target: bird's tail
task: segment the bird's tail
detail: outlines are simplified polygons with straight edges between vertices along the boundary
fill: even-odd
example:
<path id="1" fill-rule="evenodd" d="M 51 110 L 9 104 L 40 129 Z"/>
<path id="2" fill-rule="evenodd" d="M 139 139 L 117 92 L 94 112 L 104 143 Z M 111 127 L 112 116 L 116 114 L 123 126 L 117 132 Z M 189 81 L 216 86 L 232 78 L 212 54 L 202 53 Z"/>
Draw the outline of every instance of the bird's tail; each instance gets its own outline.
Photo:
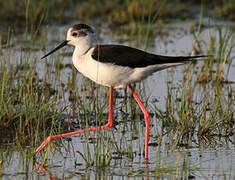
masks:
<path id="1" fill-rule="evenodd" d="M 183 62 L 198 60 L 199 58 L 203 58 L 211 56 L 212 55 L 206 55 L 190 56 L 162 56 L 156 55 L 158 56 L 157 58 L 159 59 L 158 62 L 160 64 L 177 63 L 185 63 Z"/>

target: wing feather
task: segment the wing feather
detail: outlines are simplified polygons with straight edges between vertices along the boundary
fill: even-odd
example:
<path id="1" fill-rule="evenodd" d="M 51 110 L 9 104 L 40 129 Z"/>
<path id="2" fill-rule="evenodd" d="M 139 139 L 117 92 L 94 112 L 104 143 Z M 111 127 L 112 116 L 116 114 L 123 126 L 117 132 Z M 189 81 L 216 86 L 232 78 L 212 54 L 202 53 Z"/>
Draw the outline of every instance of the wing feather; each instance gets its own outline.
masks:
<path id="1" fill-rule="evenodd" d="M 121 66 L 127 66 L 132 68 L 145 67 L 151 65 L 161 64 L 174 63 L 178 63 L 192 60 L 196 58 L 208 57 L 203 55 L 199 56 L 165 56 L 148 53 L 144 51 L 134 48 L 122 45 L 96 45 L 92 53 L 92 58 L 100 62 L 106 63 L 110 63 Z"/>

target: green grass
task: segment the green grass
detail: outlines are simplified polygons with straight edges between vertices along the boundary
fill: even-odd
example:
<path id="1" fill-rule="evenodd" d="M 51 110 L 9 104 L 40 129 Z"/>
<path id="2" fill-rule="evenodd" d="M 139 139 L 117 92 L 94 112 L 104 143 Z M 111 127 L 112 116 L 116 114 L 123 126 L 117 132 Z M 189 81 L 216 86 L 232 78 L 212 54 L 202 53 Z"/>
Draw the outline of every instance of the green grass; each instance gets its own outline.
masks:
<path id="1" fill-rule="evenodd" d="M 108 88 L 102 88 L 84 77 L 78 82 L 78 74 L 75 68 L 70 66 L 66 66 L 57 55 L 51 56 L 56 60 L 51 64 L 45 63 L 45 75 L 39 79 L 38 71 L 36 65 L 39 63 L 38 56 L 34 54 L 33 47 L 19 56 L 19 52 L 12 48 L 10 44 L 14 44 L 14 35 L 9 37 L 7 42 L 2 50 L 3 54 L 1 57 L 0 100 L 1 104 L 0 119 L 0 127 L 3 135 L 0 142 L 19 144 L 18 148 L 24 148 L 25 146 L 36 147 L 49 135 L 52 135 L 67 131 L 103 125 L 107 121 L 108 111 Z M 225 86 L 224 82 L 231 66 L 232 59 L 230 56 L 233 46 L 233 33 L 229 31 L 224 32 L 218 30 L 219 36 L 212 36 L 207 44 L 195 38 L 196 46 L 201 47 L 201 54 L 215 54 L 216 56 L 204 60 L 204 64 L 198 68 L 195 64 L 183 67 L 184 74 L 188 74 L 182 77 L 183 81 L 179 87 L 174 89 L 172 84 L 168 84 L 168 93 L 166 107 L 166 112 L 162 113 L 155 104 L 152 104 L 154 110 L 150 113 L 157 116 L 156 120 L 162 122 L 161 132 L 154 133 L 150 136 L 161 145 L 163 139 L 167 136 L 174 148 L 180 146 L 187 146 L 192 142 L 198 145 L 208 145 L 215 146 L 220 143 L 220 139 L 230 139 L 234 132 L 234 104 L 233 91 L 230 86 Z M 103 132 L 87 133 L 83 135 L 86 152 L 81 155 L 88 166 L 94 166 L 101 167 L 109 165 L 112 160 L 116 157 L 133 159 L 133 147 L 139 144 L 139 154 L 143 153 L 139 132 L 144 133 L 144 127 L 141 123 L 143 118 L 140 109 L 128 92 L 120 95 L 128 98 L 118 98 L 119 94 L 115 94 L 115 119 L 117 119 L 117 128 L 129 133 L 120 137 L 130 140 L 121 142 L 114 138 L 110 138 L 110 133 L 112 136 L 113 130 Z M 150 38 L 149 30 L 151 26 L 143 27 L 137 22 L 133 31 L 130 31 L 131 38 L 134 39 L 135 47 L 144 42 L 144 47 Z M 148 105 L 149 101 L 144 92 L 144 82 L 137 85 L 138 94 L 142 96 L 143 103 Z M 222 63 L 227 63 L 228 67 L 227 72 L 219 74 L 216 70 Z M 204 72 L 211 72 L 204 83 L 200 80 Z M 69 68 L 68 78 L 62 82 L 61 79 L 64 75 L 64 69 Z M 61 115 L 65 115 L 68 122 L 67 124 L 62 122 Z M 42 46 L 40 41 L 34 40 L 34 46 Z M 219 37 L 218 42 L 218 46 L 214 41 L 215 37 Z M 57 146 L 52 146 L 59 150 L 57 142 L 52 142 Z M 47 152 L 46 150 L 45 161 L 47 158 Z M 174 83 L 174 77 L 170 80 Z M 225 103 L 220 99 L 226 99 Z M 70 121 L 75 119 L 75 123 Z"/>
<path id="2" fill-rule="evenodd" d="M 50 83 L 45 80 L 39 79 L 36 68 L 38 58 L 31 56 L 31 52 L 24 53 L 24 55 L 12 48 L 5 48 L 1 50 L 3 53 L 0 59 L 0 118 L 1 142 L 5 143 L 10 142 L 34 146 L 37 144 L 41 133 L 47 134 L 51 126 L 55 126 L 55 119 L 61 114 L 62 110 L 58 107 L 60 92 L 54 90 Z M 11 44 L 11 40 L 6 44 Z"/>
<path id="3" fill-rule="evenodd" d="M 196 45 L 201 53 L 204 47 L 206 55 L 207 54 L 216 56 L 213 59 L 211 56 L 209 61 L 205 61 L 205 65 L 201 68 L 201 73 L 198 77 L 198 81 L 201 82 L 216 81 L 221 83 L 225 82 L 229 73 L 230 68 L 231 64 L 235 57 L 231 57 L 231 53 L 235 47 L 234 38 L 234 31 L 231 29 L 226 29 L 218 28 L 218 29 L 215 33 L 211 34 L 211 32 L 208 32 L 209 40 L 207 43 L 203 41 L 199 42 L 197 35 L 194 34 Z M 225 69 L 225 65 L 229 66 L 227 67 L 229 68 Z M 216 73 L 213 72 L 215 71 Z"/>
<path id="4" fill-rule="evenodd" d="M 10 31 L 1 34 L 0 79 L 0 128 L 1 134 L 0 143 L 18 145 L 13 147 L 17 149 L 23 149 L 27 146 L 31 147 L 30 156 L 34 150 L 48 135 L 52 135 L 67 131 L 103 125 L 107 120 L 108 112 L 108 93 L 106 88 L 102 88 L 83 77 L 79 82 L 78 74 L 74 67 L 66 66 L 58 55 L 50 56 L 54 63 L 45 62 L 44 67 L 45 73 L 41 78 L 38 73 L 37 64 L 41 63 L 37 51 L 44 46 L 47 35 L 45 27 L 41 28 L 43 23 L 50 19 L 63 19 L 63 12 L 66 7 L 62 1 L 58 1 L 58 13 L 53 17 L 53 7 L 55 2 L 51 0 L 45 9 L 45 1 L 36 2 L 28 0 L 18 6 L 25 10 L 18 17 L 19 8 L 5 21 L 11 21 L 13 16 L 18 23 L 25 22 L 21 31 L 25 33 L 25 42 L 22 42 L 22 36 L 20 36 L 21 42 L 17 41 L 18 36 Z M 149 97 L 145 97 L 145 86 L 143 82 L 135 86 L 142 98 L 145 105 L 153 106 L 151 114 L 156 116 L 155 120 L 162 123 L 161 131 L 151 134 L 152 141 L 157 142 L 159 152 L 165 138 L 175 148 L 184 146 L 188 147 L 192 142 L 199 146 L 216 146 L 230 141 L 234 133 L 234 91 L 230 85 L 225 85 L 232 61 L 231 52 L 234 47 L 234 31 L 225 31 L 218 29 L 218 36 L 211 35 L 209 42 L 204 42 L 199 39 L 200 27 L 195 36 L 195 45 L 201 54 L 211 54 L 216 55 L 204 60 L 203 66 L 198 67 L 194 64 L 183 67 L 182 82 L 176 89 L 174 84 L 168 83 L 168 94 L 166 102 L 166 112 L 162 112 L 155 104 L 150 104 Z M 114 96 L 116 106 L 114 118 L 117 119 L 117 131 L 113 130 L 83 134 L 85 154 L 80 153 L 85 162 L 87 167 L 108 167 L 115 158 L 132 160 L 134 156 L 133 149 L 137 147 L 141 158 L 143 149 L 141 136 L 145 131 L 142 113 L 132 97 L 124 92 Z M 164 4 L 157 1 L 121 1 L 110 14 L 111 19 L 103 19 L 108 22 L 112 20 L 117 24 L 129 24 L 127 33 L 120 29 L 123 38 L 127 34 L 134 46 L 147 49 L 152 36 L 151 28 L 162 15 L 164 10 L 168 11 L 174 4 L 169 5 L 163 8 Z M 174 173 L 185 173 L 175 169 L 157 167 L 156 172 L 172 171 Z M 81 8 L 87 7 L 85 0 L 78 9 L 74 8 L 75 15 L 83 16 Z M 6 12 L 13 7 L 14 0 L 9 0 L 10 6 L 6 2 L 2 2 Z M 98 16 L 100 12 L 91 11 L 87 18 Z M 48 160 L 49 146 L 45 152 L 44 161 Z M 67 68 L 69 72 L 66 80 L 60 80 L 65 76 Z M 56 146 L 51 146 L 60 151 L 60 146 L 55 142 Z M 107 2 L 108 9 L 113 6 L 112 2 Z M 169 73 L 170 80 L 174 82 L 173 74 Z M 19 51 L 17 46 L 19 42 L 23 48 Z M 176 6 L 176 11 L 185 8 Z M 67 124 L 63 123 L 64 119 L 68 120 Z M 121 19 L 117 18 L 120 11 Z M 225 63 L 228 67 L 225 72 Z M 120 94 L 125 97 L 118 98 Z M 70 7 L 75 2 L 71 1 Z M 33 48 L 36 47 L 36 54 Z"/>
<path id="5" fill-rule="evenodd" d="M 163 122 L 162 127 L 162 133 L 168 136 L 171 142 L 176 146 L 189 146 L 192 144 L 213 147 L 226 143 L 227 140 L 231 141 L 231 138 L 234 134 L 234 129 L 235 125 L 234 118 L 234 113 L 235 101 L 233 88 L 227 80 L 228 73 L 230 69 L 232 61 L 235 57 L 231 57 L 231 52 L 235 45 L 234 40 L 233 31 L 228 30 L 224 31 L 218 29 L 216 33 L 219 36 L 211 35 L 209 42 L 201 41 L 196 37 L 197 47 L 206 47 L 204 52 L 201 48 L 200 49 L 201 54 L 214 54 L 214 57 L 204 58 L 203 63 L 199 68 L 196 64 L 191 63 L 183 68 L 182 73 L 182 78 L 183 80 L 180 86 L 176 88 L 173 83 L 168 83 L 168 93 L 166 107 L 166 112 L 161 112 L 154 103 L 153 106 L 161 121 Z M 169 75 L 171 78 L 170 82 L 174 82 L 174 76 L 170 76 L 171 72 Z M 220 38 L 217 41 L 216 37 Z"/>

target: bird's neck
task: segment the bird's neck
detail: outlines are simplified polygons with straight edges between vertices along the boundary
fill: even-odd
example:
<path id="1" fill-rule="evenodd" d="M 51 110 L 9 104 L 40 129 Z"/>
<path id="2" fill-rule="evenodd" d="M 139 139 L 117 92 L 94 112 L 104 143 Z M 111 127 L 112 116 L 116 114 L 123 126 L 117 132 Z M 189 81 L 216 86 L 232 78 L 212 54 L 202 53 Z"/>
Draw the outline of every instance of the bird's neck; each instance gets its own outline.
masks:
<path id="1" fill-rule="evenodd" d="M 74 55 L 76 54 L 76 56 L 82 56 L 86 54 L 92 47 L 92 44 L 90 43 L 83 43 L 83 44 L 79 46 L 75 46 Z"/>

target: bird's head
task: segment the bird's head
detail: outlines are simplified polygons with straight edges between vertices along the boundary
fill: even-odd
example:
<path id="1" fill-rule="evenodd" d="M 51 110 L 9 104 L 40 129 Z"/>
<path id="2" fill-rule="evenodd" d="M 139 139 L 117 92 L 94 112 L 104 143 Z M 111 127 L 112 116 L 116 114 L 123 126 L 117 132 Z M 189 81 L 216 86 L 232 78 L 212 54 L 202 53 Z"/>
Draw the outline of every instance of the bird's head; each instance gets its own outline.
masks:
<path id="1" fill-rule="evenodd" d="M 45 55 L 40 59 L 42 59 L 46 57 L 63 47 L 67 45 L 71 45 L 79 48 L 79 52 L 80 50 L 81 54 L 84 53 L 91 48 L 93 44 L 96 40 L 96 35 L 93 29 L 89 26 L 85 24 L 77 24 L 67 30 L 67 37 L 65 41 L 64 41 L 59 45 L 51 51 Z"/>
<path id="2" fill-rule="evenodd" d="M 69 31 L 67 33 L 67 38 L 68 44 L 75 46 L 80 46 L 89 45 L 91 46 L 96 40 L 96 36 L 94 30 L 89 26 L 85 24 L 77 24 L 67 30 Z"/>

